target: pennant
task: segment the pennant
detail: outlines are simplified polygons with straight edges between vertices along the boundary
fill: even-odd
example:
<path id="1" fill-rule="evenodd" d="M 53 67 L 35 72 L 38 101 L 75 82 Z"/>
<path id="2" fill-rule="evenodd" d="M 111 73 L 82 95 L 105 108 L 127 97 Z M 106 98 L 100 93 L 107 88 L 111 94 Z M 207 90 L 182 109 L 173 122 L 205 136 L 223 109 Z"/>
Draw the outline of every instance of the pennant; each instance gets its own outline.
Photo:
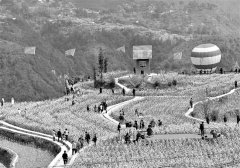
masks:
<path id="1" fill-rule="evenodd" d="M 65 55 L 68 56 L 74 56 L 75 52 L 76 49 L 70 49 L 66 51 L 65 50 Z"/>
<path id="2" fill-rule="evenodd" d="M 117 48 L 117 52 L 118 51 L 125 53 L 125 46 L 121 46 L 123 47 Z"/>
<path id="3" fill-rule="evenodd" d="M 181 60 L 182 58 L 182 52 L 176 52 L 178 53 L 174 53 L 174 60 Z"/>
<path id="4" fill-rule="evenodd" d="M 30 54 L 35 55 L 36 47 L 26 47 L 24 50 L 25 55 L 26 54 Z"/>

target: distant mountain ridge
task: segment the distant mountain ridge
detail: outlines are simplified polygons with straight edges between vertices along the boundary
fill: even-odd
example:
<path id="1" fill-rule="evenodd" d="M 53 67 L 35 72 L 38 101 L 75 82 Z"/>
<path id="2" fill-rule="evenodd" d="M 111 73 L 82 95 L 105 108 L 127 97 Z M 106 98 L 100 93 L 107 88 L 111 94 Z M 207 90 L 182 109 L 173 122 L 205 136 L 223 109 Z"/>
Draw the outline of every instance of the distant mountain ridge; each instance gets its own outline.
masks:
<path id="1" fill-rule="evenodd" d="M 208 2 L 204 1 L 188 1 L 133 0 L 123 0 L 119 1 L 115 0 L 58 0 L 44 0 L 40 1 L 36 0 L 2 0 L 0 3 L 0 35 L 0 96 L 4 97 L 9 100 L 13 96 L 19 101 L 47 99 L 63 95 L 64 89 L 64 76 L 91 75 L 93 66 L 96 66 L 98 53 L 100 46 L 104 51 L 104 56 L 109 59 L 109 70 L 132 70 L 132 46 L 149 44 L 153 46 L 153 60 L 151 65 L 153 71 L 158 71 L 162 69 L 178 71 L 191 68 L 190 54 L 193 47 L 202 43 L 213 43 L 219 46 L 223 54 L 221 65 L 226 68 L 232 67 L 238 59 L 240 54 L 239 43 L 239 29 L 240 23 L 238 14 L 235 12 L 239 1 L 231 0 L 235 7 L 231 12 L 227 13 L 227 9 L 221 6 L 221 2 L 225 2 L 224 0 Z M 24 54 L 24 47 L 36 46 L 36 55 L 28 55 Z M 173 61 L 173 53 L 183 51 L 182 61 Z M 77 48 L 74 56 L 65 56 L 65 51 L 73 48 Z M 125 53 L 117 51 L 118 47 L 125 46 Z M 227 3 L 222 3 L 226 6 Z"/>

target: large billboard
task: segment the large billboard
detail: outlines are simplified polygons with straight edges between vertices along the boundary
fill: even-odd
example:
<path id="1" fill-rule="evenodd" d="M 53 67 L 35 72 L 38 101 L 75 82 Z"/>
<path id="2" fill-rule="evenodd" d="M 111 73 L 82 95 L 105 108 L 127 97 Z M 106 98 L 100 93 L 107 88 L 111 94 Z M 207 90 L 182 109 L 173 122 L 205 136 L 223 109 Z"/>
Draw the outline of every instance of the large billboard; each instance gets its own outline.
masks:
<path id="1" fill-rule="evenodd" d="M 133 59 L 152 59 L 152 45 L 142 45 L 140 46 L 133 46 Z"/>

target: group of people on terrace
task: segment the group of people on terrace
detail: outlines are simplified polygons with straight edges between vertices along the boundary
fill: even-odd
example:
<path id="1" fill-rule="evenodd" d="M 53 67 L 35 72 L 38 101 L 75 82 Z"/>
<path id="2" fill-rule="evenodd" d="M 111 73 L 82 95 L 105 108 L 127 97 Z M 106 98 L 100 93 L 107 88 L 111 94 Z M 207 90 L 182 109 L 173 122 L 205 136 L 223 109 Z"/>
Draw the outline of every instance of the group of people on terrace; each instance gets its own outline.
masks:
<path id="1" fill-rule="evenodd" d="M 73 155 L 79 152 L 79 150 L 83 148 L 84 147 L 84 143 L 90 144 L 90 141 L 92 137 L 92 141 L 95 146 L 96 146 L 97 141 L 97 137 L 96 133 L 91 137 L 89 132 L 86 131 L 85 133 L 85 137 L 83 137 L 83 135 L 80 136 L 77 141 L 72 140 L 71 143 L 72 141 L 72 155 Z M 68 137 L 69 133 L 67 129 L 62 133 L 61 132 L 60 128 L 58 132 L 56 133 L 55 129 L 54 131 L 53 129 L 53 141 L 57 140 L 56 139 L 56 135 L 58 139 L 58 142 L 64 140 L 64 138 L 67 142 L 68 141 Z M 68 162 L 69 157 L 68 155 L 66 151 L 65 150 L 62 156 L 64 164 L 65 166 Z"/>

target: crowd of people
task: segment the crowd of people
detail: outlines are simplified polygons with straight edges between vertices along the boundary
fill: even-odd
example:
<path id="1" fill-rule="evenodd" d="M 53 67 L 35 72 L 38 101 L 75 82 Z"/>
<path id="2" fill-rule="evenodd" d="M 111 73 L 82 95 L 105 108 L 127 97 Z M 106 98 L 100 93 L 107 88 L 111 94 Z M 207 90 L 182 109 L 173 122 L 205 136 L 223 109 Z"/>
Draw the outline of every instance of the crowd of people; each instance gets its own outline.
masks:
<path id="1" fill-rule="evenodd" d="M 141 139 L 145 139 L 146 135 L 147 136 L 149 137 L 153 135 L 153 128 L 157 126 L 160 127 L 162 126 L 162 121 L 160 120 L 156 123 L 154 119 L 150 121 L 146 129 L 145 127 L 145 123 L 142 118 L 139 122 L 135 120 L 132 124 L 132 122 L 126 122 L 125 124 L 126 128 L 125 130 L 126 132 L 123 131 L 123 135 L 125 143 L 128 144 L 132 142 L 135 143 L 139 141 Z M 117 127 L 117 130 L 120 136 L 121 136 L 121 134 L 122 126 L 120 122 Z M 125 114 L 124 113 L 123 109 L 122 111 L 121 109 L 121 115 Z"/>
<path id="2" fill-rule="evenodd" d="M 83 135 L 80 136 L 77 141 L 72 140 L 71 145 L 72 143 L 72 155 L 73 155 L 79 152 L 79 150 L 83 148 L 84 147 L 84 143 L 90 144 L 91 138 L 94 145 L 96 146 L 97 142 L 97 135 L 95 134 L 91 137 L 89 132 L 86 131 L 85 133 L 85 137 L 83 137 Z M 69 139 L 68 137 L 69 133 L 67 129 L 65 129 L 63 133 L 62 133 L 60 129 L 56 132 L 57 131 L 53 130 L 53 141 L 57 141 L 60 142 L 64 140 L 68 141 Z M 68 159 L 69 157 L 66 151 L 65 150 L 62 156 L 65 166 L 68 162 Z"/>

